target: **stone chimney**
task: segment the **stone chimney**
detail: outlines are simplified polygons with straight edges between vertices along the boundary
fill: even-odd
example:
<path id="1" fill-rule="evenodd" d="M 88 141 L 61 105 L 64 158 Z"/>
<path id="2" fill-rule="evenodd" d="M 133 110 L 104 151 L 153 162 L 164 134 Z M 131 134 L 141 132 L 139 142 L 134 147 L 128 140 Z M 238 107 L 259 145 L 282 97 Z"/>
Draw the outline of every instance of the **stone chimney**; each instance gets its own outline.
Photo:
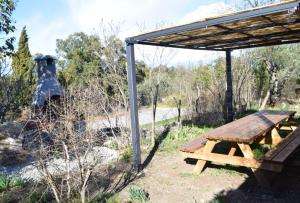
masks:
<path id="1" fill-rule="evenodd" d="M 59 99 L 64 93 L 64 91 L 62 87 L 58 81 L 56 77 L 56 74 L 55 57 L 48 55 L 44 55 L 46 56 L 39 56 L 35 58 L 36 64 L 36 69 L 38 78 L 36 91 L 35 92 L 33 96 L 32 107 L 42 109 L 49 100 L 54 99 Z"/>

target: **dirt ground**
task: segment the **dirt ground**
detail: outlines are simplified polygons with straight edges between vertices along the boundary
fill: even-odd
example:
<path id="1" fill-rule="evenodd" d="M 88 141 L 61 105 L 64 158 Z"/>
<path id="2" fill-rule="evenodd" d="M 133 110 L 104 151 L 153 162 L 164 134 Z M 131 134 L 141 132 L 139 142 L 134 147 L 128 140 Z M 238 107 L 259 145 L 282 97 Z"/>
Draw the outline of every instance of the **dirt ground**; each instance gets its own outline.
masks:
<path id="1" fill-rule="evenodd" d="M 125 187 L 119 194 L 122 201 L 128 201 L 128 191 L 130 187 L 137 186 L 143 189 L 149 194 L 150 202 L 157 203 L 178 203 L 215 202 L 285 202 L 289 203 L 294 202 L 300 202 L 300 165 L 298 160 L 300 160 L 300 149 L 291 159 L 281 174 L 277 174 L 272 180 L 272 188 L 268 189 L 257 185 L 255 178 L 250 170 L 242 167 L 219 166 L 210 163 L 203 173 L 197 176 L 192 174 L 194 163 L 187 164 L 181 156 L 179 152 L 167 153 L 161 152 L 157 152 L 143 172 L 142 177 L 135 180 Z"/>

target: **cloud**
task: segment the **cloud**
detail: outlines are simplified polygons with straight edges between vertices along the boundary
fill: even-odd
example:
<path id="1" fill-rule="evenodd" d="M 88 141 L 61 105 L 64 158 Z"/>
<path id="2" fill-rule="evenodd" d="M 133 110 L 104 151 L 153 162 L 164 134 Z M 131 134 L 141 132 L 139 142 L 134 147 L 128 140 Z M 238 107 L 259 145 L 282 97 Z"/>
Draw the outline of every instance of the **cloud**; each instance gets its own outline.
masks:
<path id="1" fill-rule="evenodd" d="M 187 23 L 195 21 L 206 20 L 204 19 L 214 17 L 216 16 L 225 14 L 230 13 L 235 11 L 235 9 L 231 6 L 227 4 L 222 1 L 214 3 L 211 3 L 213 4 L 199 6 L 198 8 L 191 12 L 185 15 L 181 21 L 181 23 Z"/>
<path id="2" fill-rule="evenodd" d="M 18 22 L 17 26 L 19 31 L 25 25 L 27 25 L 30 47 L 32 53 L 55 54 L 56 39 L 63 39 L 75 32 L 85 32 L 89 34 L 93 33 L 93 29 L 99 29 L 99 25 L 103 19 L 104 22 L 114 22 L 121 25 L 121 31 L 119 37 L 123 40 L 127 37 L 135 35 L 145 31 L 150 31 L 162 27 L 157 24 L 172 25 L 176 25 L 180 23 L 188 22 L 227 12 L 231 10 L 229 6 L 223 2 L 219 2 L 204 6 L 200 6 L 188 13 L 186 13 L 190 5 L 196 2 L 193 0 L 180 0 L 182 1 L 166 0 L 111 0 L 107 1 L 103 0 L 67 0 L 63 8 L 64 12 L 63 15 L 44 16 L 42 12 L 38 11 L 33 12 L 30 18 L 23 19 Z M 170 49 L 172 51 L 166 51 L 172 55 L 170 62 L 171 66 L 178 63 L 184 63 L 202 61 L 209 62 L 218 56 L 215 52 L 179 50 L 174 51 Z M 136 51 L 137 59 L 144 59 L 143 54 L 149 58 L 153 58 L 157 48 L 140 46 Z M 142 31 L 138 25 L 144 25 Z"/>
<path id="3" fill-rule="evenodd" d="M 161 1 L 161 0 L 111 0 L 108 1 L 100 0 L 88 0 L 88 4 L 86 0 L 68 0 L 69 9 L 70 9 L 73 20 L 78 22 L 79 28 L 86 31 L 91 30 L 97 26 L 102 19 L 106 21 L 122 22 L 124 27 L 123 29 L 128 33 L 131 31 L 131 35 L 139 34 L 139 30 L 137 29 L 137 25 L 145 22 L 149 25 L 154 25 L 163 21 L 171 22 L 175 22 L 180 15 L 182 7 L 186 6 L 192 0 L 184 0 L 180 1 L 168 0 Z"/>
<path id="4" fill-rule="evenodd" d="M 170 48 L 166 48 L 165 55 L 167 59 L 165 61 L 169 62 L 168 65 L 187 64 L 196 64 L 200 62 L 205 63 L 209 63 L 216 58 L 221 56 L 225 56 L 223 52 L 206 51 L 198 50 L 174 49 Z M 201 20 L 212 17 L 229 13 L 234 11 L 235 9 L 221 1 L 206 5 L 202 5 L 196 8 L 190 12 L 184 15 L 179 19 L 178 19 L 176 25 L 181 24 L 188 23 Z M 151 59 L 155 58 L 155 54 L 158 48 L 152 47 L 139 46 L 137 50 L 137 58 L 142 58 L 148 62 L 148 64 L 154 65 L 158 65 L 157 63 L 153 63 Z"/>
<path id="5" fill-rule="evenodd" d="M 218 2 L 206 5 L 202 5 L 197 8 L 184 16 L 182 18 L 179 23 L 183 24 L 186 23 L 203 20 L 207 18 L 214 17 L 220 15 L 226 14 L 234 11 L 235 9 L 230 6 L 222 1 L 221 1 L 219 2 Z M 191 50 L 179 50 L 177 53 L 177 57 L 174 57 L 174 59 L 173 63 L 196 63 L 198 62 L 209 63 L 216 58 L 224 55 L 224 53 L 220 52 L 211 51 Z"/>

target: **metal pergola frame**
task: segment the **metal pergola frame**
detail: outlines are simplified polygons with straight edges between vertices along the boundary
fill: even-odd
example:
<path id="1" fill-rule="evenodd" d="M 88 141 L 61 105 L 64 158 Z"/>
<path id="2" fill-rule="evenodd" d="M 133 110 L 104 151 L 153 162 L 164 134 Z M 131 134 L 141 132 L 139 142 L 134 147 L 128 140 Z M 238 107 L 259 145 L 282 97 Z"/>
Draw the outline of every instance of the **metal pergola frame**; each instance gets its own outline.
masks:
<path id="1" fill-rule="evenodd" d="M 228 117 L 227 116 L 228 121 L 233 121 L 233 109 L 232 98 L 233 94 L 232 89 L 232 75 L 231 52 L 234 50 L 257 47 L 271 46 L 276 45 L 295 43 L 300 42 L 300 38 L 295 40 L 287 41 L 282 41 L 282 40 L 253 45 L 249 44 L 243 44 L 234 48 L 214 47 L 197 45 L 189 46 L 175 45 L 174 41 L 170 43 L 161 43 L 151 42 L 151 39 L 172 34 L 213 26 L 221 26 L 221 24 L 245 20 L 255 17 L 265 17 L 265 15 L 286 11 L 291 12 L 300 9 L 300 0 L 276 5 L 247 11 L 221 17 L 193 23 L 152 32 L 132 37 L 126 38 L 126 48 L 128 68 L 128 83 L 130 107 L 131 128 L 133 151 L 133 165 L 136 170 L 139 170 L 141 165 L 140 136 L 139 130 L 138 109 L 137 98 L 136 75 L 134 45 L 137 44 L 166 47 L 198 50 L 221 51 L 226 52 L 226 76 L 227 80 L 226 98 L 226 102 Z M 223 32 L 223 34 L 237 33 L 262 28 L 264 27 L 262 26 L 254 26 L 236 30 L 228 29 Z M 270 34 L 279 36 L 289 34 L 300 34 L 300 30 L 293 31 L 295 30 L 288 31 L 281 33 L 276 33 Z M 241 39 L 223 40 L 231 44 L 238 44 L 242 42 Z M 281 26 L 280 23 L 271 22 L 268 26 L 270 27 Z M 194 39 L 203 38 L 203 36 L 195 36 Z M 267 35 L 262 37 L 268 37 Z M 190 41 L 191 39 L 185 39 Z"/>

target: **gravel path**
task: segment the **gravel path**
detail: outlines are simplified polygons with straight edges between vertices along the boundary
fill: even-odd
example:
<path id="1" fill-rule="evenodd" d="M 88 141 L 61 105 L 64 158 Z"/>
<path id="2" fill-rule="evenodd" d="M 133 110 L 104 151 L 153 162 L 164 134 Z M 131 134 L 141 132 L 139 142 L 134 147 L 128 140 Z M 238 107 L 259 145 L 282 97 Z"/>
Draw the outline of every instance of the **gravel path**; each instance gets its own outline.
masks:
<path id="1" fill-rule="evenodd" d="M 27 160 L 25 163 L 11 166 L 3 167 L 5 166 L 0 166 L 0 173 L 4 173 L 10 175 L 15 175 L 19 176 L 23 179 L 31 180 L 34 181 L 38 181 L 42 179 L 42 176 L 32 160 Z M 119 156 L 119 152 L 115 150 L 105 147 L 94 147 L 87 157 L 87 162 L 92 164 L 93 163 L 101 164 L 109 162 L 109 161 L 117 159 Z M 66 163 L 64 159 L 58 158 L 60 159 L 54 159 L 50 161 L 52 162 L 48 162 L 48 169 L 51 174 L 55 174 L 57 175 L 66 172 L 66 167 L 67 169 Z M 76 160 L 72 160 L 74 161 L 70 161 L 70 167 L 71 171 L 74 171 L 79 170 L 78 163 Z"/>
<path id="2" fill-rule="evenodd" d="M 111 127 L 120 126 L 129 126 L 129 120 L 130 120 L 128 116 L 122 115 L 124 116 L 119 116 L 117 119 L 115 118 L 109 122 L 108 119 L 99 120 L 90 122 L 87 125 L 88 128 L 93 129 L 98 129 L 113 126 Z M 169 119 L 178 116 L 178 112 L 176 108 L 157 108 L 156 119 L 156 121 L 159 121 Z M 139 124 L 142 125 L 148 124 L 152 122 L 152 109 L 140 109 L 139 112 Z M 186 114 L 186 112 L 183 108 L 181 113 L 182 115 Z"/>

